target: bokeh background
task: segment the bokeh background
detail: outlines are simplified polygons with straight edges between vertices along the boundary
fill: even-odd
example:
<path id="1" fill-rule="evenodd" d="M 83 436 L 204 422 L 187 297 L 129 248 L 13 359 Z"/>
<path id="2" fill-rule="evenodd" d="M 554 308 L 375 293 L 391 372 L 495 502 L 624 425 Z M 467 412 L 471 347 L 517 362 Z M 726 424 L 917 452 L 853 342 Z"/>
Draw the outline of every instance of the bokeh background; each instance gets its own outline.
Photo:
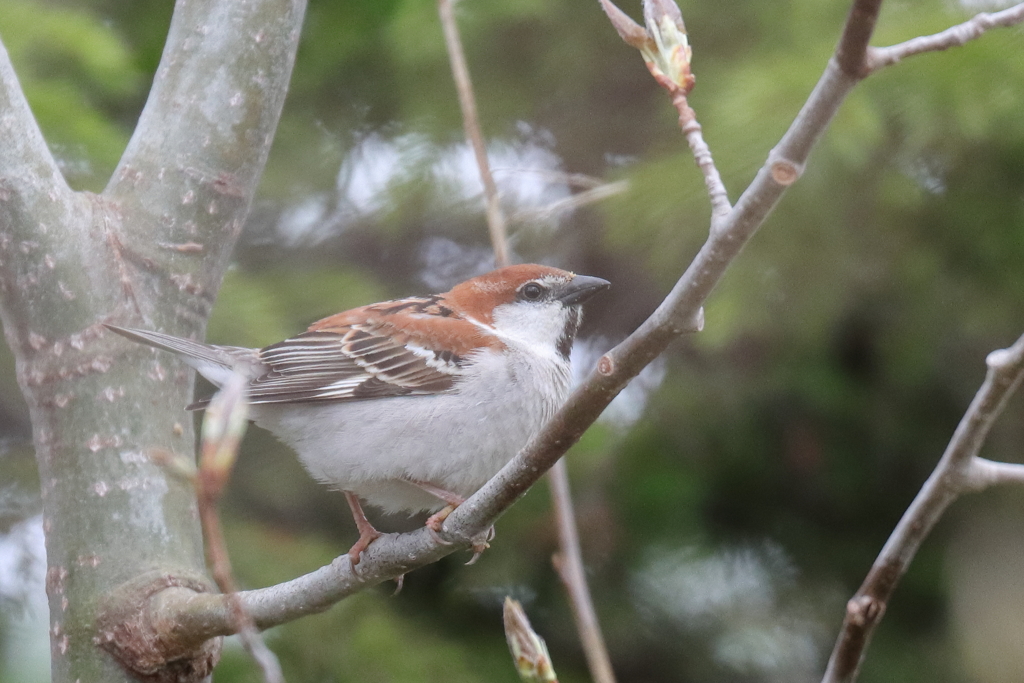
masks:
<path id="1" fill-rule="evenodd" d="M 811 681 L 819 679 L 849 597 L 937 459 L 984 375 L 984 356 L 1024 332 L 1024 32 L 997 30 L 961 49 L 917 57 L 873 77 L 854 91 L 812 157 L 806 174 L 784 199 L 708 301 L 706 331 L 679 342 L 635 382 L 568 456 L 590 581 L 621 681 Z M 439 291 L 492 265 L 474 165 L 467 147 L 434 3 L 429 0 L 311 0 L 288 101 L 256 202 L 209 326 L 210 340 L 244 346 L 272 343 L 337 310 L 386 298 Z M 462 0 L 458 15 L 517 260 L 543 262 L 610 279 L 615 287 L 591 305 L 575 361 L 583 368 L 651 312 L 705 239 L 710 215 L 702 183 L 667 102 L 634 51 L 621 43 L 594 0 Z M 545 486 L 541 484 L 499 522 L 493 547 L 471 568 L 458 555 L 410 575 L 398 597 L 386 585 L 268 634 L 290 681 L 516 681 L 501 632 L 500 603 L 507 593 L 521 600 L 549 646 L 563 683 L 589 680 L 566 600 L 549 561 L 556 544 Z M 1024 495 L 1006 488 L 960 500 L 929 539 L 899 589 L 869 652 L 861 681 L 1024 681 Z M 131 133 L 159 58 L 173 7 L 169 0 L 0 0 L 0 32 L 44 133 L 74 188 L 101 191 Z M 808 95 L 835 44 L 848 4 L 841 0 L 684 0 L 698 83 L 691 99 L 734 201 Z M 286 448 L 253 429 L 223 509 L 233 561 L 241 584 L 260 587 L 312 570 L 347 549 L 356 536 L 342 497 L 312 483 Z M 5 349 L 0 377 L 0 681 L 21 683 L 49 680 L 39 503 L 27 414 Z M 906 0 L 886 3 L 874 42 L 883 45 L 930 33 L 1007 2 Z M 985 456 L 1019 462 L 1024 438 L 1024 400 L 1016 399 L 993 432 Z M 215 678 L 222 683 L 258 680 L 256 670 L 232 643 Z M 596 183 L 620 191 L 599 203 L 572 202 Z M 413 528 L 420 520 L 376 518 L 387 529 Z"/>

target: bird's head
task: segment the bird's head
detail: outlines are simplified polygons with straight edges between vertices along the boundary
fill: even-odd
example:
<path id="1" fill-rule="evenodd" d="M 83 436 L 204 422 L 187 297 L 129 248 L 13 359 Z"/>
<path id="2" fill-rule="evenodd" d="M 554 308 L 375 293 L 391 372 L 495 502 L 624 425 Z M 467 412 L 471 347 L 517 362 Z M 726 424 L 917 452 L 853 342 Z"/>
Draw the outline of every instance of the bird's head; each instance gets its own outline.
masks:
<path id="1" fill-rule="evenodd" d="M 579 275 L 552 267 L 533 264 L 523 264 L 498 269 L 463 282 L 444 295 L 445 303 L 466 317 L 490 329 L 507 343 L 527 348 L 539 355 L 559 354 L 564 360 L 568 358 L 582 318 L 582 304 L 594 294 L 610 286 L 609 282 L 601 278 Z"/>

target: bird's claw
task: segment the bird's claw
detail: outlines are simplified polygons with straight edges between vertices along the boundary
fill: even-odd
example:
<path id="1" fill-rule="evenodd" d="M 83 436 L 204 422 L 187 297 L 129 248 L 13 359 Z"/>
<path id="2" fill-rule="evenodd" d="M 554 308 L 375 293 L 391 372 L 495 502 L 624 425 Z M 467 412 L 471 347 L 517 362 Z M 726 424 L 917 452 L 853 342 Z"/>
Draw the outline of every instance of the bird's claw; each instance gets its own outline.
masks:
<path id="1" fill-rule="evenodd" d="M 457 506 L 451 505 L 447 505 L 438 512 L 430 516 L 425 523 L 426 528 L 434 540 L 443 545 L 452 545 L 452 543 L 441 538 L 440 534 L 443 524 L 446 519 Z"/>
<path id="2" fill-rule="evenodd" d="M 472 565 L 476 563 L 482 554 L 489 546 L 489 541 L 493 540 L 496 532 L 493 525 L 484 532 L 476 537 L 473 541 L 471 546 L 473 554 L 469 561 L 466 562 L 466 566 Z"/>
<path id="3" fill-rule="evenodd" d="M 366 550 L 371 543 L 382 535 L 382 534 L 371 527 L 368 529 L 361 530 L 360 537 L 354 545 L 349 549 L 348 554 L 353 572 L 356 573 L 356 566 L 360 561 L 362 552 Z"/>

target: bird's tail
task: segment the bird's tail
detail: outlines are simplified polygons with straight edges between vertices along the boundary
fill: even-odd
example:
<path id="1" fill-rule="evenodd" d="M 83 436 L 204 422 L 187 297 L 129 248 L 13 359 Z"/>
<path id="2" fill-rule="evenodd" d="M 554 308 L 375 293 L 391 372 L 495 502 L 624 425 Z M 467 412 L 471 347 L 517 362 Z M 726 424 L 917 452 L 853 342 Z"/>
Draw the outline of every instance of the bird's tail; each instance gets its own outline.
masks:
<path id="1" fill-rule="evenodd" d="M 132 341 L 173 353 L 199 372 L 204 377 L 218 387 L 224 384 L 236 368 L 245 373 L 247 365 L 251 365 L 256 359 L 254 352 L 250 349 L 216 346 L 152 331 L 120 327 L 108 324 L 103 324 L 110 330 Z"/>

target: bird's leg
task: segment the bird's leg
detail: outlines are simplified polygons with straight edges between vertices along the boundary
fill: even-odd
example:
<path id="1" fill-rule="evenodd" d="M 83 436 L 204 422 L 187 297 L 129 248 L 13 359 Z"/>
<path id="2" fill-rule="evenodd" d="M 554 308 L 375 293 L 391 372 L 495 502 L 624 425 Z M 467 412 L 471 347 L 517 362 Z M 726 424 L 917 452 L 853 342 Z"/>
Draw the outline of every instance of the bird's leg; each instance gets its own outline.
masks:
<path id="1" fill-rule="evenodd" d="M 426 522 L 426 527 L 436 541 L 442 544 L 449 544 L 439 536 L 443 523 L 455 508 L 465 502 L 465 498 L 427 482 L 409 479 L 409 482 L 445 502 L 447 505 L 438 512 L 430 516 Z M 489 547 L 489 542 L 494 536 L 494 527 L 492 526 L 479 538 L 475 539 L 472 546 L 474 554 L 467 564 L 474 564 L 484 550 Z"/>
<path id="2" fill-rule="evenodd" d="M 375 529 L 366 517 L 362 509 L 358 496 L 352 492 L 343 491 L 353 516 L 359 535 L 359 539 L 350 549 L 348 553 L 353 569 L 359 562 L 361 553 L 375 540 L 382 535 L 379 531 Z"/>
<path id="3" fill-rule="evenodd" d="M 418 480 L 408 480 L 413 484 L 419 488 L 445 502 L 447 505 L 438 512 L 430 516 L 425 525 L 434 532 L 439 532 L 444 521 L 451 512 L 465 501 L 463 497 L 424 481 Z"/>

